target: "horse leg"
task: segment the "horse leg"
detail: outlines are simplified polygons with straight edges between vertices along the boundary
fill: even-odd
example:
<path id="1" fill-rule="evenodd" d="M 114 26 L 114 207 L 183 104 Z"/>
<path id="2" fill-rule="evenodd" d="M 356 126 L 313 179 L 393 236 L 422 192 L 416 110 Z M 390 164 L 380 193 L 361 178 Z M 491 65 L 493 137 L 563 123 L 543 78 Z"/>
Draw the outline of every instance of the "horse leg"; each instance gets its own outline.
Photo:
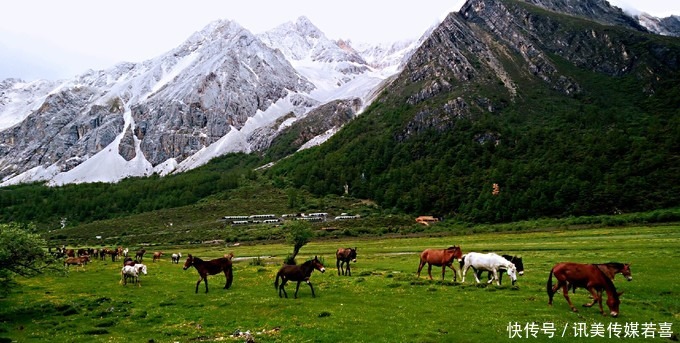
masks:
<path id="1" fill-rule="evenodd" d="M 422 259 L 419 264 L 419 266 L 417 272 L 417 276 L 420 277 L 420 274 L 423 267 L 425 263 Z"/>
<path id="2" fill-rule="evenodd" d="M 587 307 L 588 307 L 592 306 L 595 302 L 598 302 L 601 314 L 605 314 L 603 310 L 602 303 L 602 294 L 601 294 L 593 287 L 587 287 L 588 291 L 591 293 L 593 300 L 590 304 L 589 306 L 585 306 L 589 304 L 585 304 L 582 306 Z"/>
<path id="3" fill-rule="evenodd" d="M 204 279 L 205 291 L 205 293 L 208 293 L 208 282 L 207 275 L 202 279 Z"/>
<path id="4" fill-rule="evenodd" d="M 428 263 L 428 274 L 430 278 L 431 281 L 433 279 L 431 274 L 432 264 Z"/>
<path id="5" fill-rule="evenodd" d="M 492 273 L 492 279 L 487 282 L 490 284 L 495 280 L 497 286 L 500 286 L 500 284 L 498 280 L 498 273 L 497 269 L 494 268 L 490 273 Z"/>
<path id="6" fill-rule="evenodd" d="M 346 272 L 347 276 L 351 276 L 350 262 L 349 260 L 346 264 Z M 311 284 L 310 285 L 311 287 Z"/>
<path id="7" fill-rule="evenodd" d="M 297 298 L 297 293 L 298 295 L 299 288 L 301 281 L 297 281 L 296 290 L 294 296 L 294 298 Z"/>
<path id="8" fill-rule="evenodd" d="M 444 280 L 445 276 L 446 265 L 445 263 L 442 267 L 442 281 Z"/>
<path id="9" fill-rule="evenodd" d="M 462 270 L 461 271 L 462 278 L 461 283 L 464 283 L 465 281 L 465 277 L 467 272 L 469 268 L 469 266 L 464 266 Z"/>
<path id="10" fill-rule="evenodd" d="M 307 283 L 310 287 L 312 293 L 312 297 L 315 298 L 315 294 L 314 289 L 311 282 L 308 280 L 306 281 Z"/>
<path id="11" fill-rule="evenodd" d="M 281 292 L 282 294 L 282 291 L 285 296 L 285 298 L 287 298 L 287 294 L 284 287 L 286 285 L 287 281 L 287 280 L 285 277 L 281 276 L 281 283 L 278 287 L 279 295 L 280 298 L 282 298 Z M 278 276 L 277 277 L 278 279 Z"/>
<path id="12" fill-rule="evenodd" d="M 195 293 L 199 293 L 198 292 L 199 285 L 203 279 L 202 275 L 197 282 L 196 285 L 195 289 Z"/>
<path id="13" fill-rule="evenodd" d="M 452 264 L 449 264 L 448 267 L 452 270 L 453 274 L 453 281 L 456 282 L 457 280 L 457 272 L 455 268 L 454 268 Z"/>
<path id="14" fill-rule="evenodd" d="M 478 273 L 473 273 L 474 277 L 475 275 L 475 280 L 478 285 L 480 282 L 481 282 L 478 277 L 477 274 Z"/>
<path id="15" fill-rule="evenodd" d="M 573 312 L 578 312 L 578 311 L 571 301 L 568 294 L 568 284 L 566 281 L 564 282 L 558 280 L 558 285 L 557 283 L 556 287 L 560 287 L 561 286 L 563 290 L 563 295 Z"/>
<path id="16" fill-rule="evenodd" d="M 342 275 L 341 274 L 341 260 L 339 259 L 336 260 L 336 265 L 338 272 L 338 276 Z"/>

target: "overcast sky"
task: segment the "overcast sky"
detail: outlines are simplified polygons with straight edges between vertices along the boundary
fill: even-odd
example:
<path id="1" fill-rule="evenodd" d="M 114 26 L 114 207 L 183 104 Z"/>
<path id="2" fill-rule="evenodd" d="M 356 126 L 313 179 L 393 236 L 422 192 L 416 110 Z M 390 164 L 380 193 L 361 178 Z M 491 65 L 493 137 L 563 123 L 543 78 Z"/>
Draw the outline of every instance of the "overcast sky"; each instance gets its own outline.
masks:
<path id="1" fill-rule="evenodd" d="M 286 1 L 266 0 L 231 1 L 225 0 L 196 0 L 192 1 L 168 0 L 62 0 L 23 0 L 4 2 L 0 14 L 0 80 L 10 77 L 17 77 L 25 80 L 70 78 L 91 69 L 106 69 L 121 61 L 140 62 L 157 56 L 178 46 L 192 34 L 216 19 L 231 19 L 256 34 L 305 15 L 331 39 L 349 39 L 360 42 L 389 42 L 410 38 L 417 38 L 430 27 L 443 19 L 447 14 L 460 8 L 465 0 L 429 0 L 419 1 L 345 0 L 341 1 L 295 0 Z M 609 0 L 614 4 L 625 9 L 635 9 L 661 17 L 680 13 L 680 0 Z"/>

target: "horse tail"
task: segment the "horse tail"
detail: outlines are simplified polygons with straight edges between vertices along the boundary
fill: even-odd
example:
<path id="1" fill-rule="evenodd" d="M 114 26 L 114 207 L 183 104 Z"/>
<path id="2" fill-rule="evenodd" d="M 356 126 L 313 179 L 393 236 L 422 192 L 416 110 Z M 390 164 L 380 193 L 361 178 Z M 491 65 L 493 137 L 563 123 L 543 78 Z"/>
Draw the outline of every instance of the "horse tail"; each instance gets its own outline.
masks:
<path id="1" fill-rule="evenodd" d="M 282 275 L 279 273 L 277 273 L 274 284 L 275 289 L 278 289 L 279 285 L 279 277 Z"/>
<path id="2" fill-rule="evenodd" d="M 549 296 L 549 304 L 551 304 L 553 299 L 554 294 L 552 291 L 553 286 L 552 283 L 553 272 L 554 268 L 550 270 L 549 276 L 547 282 L 546 288 L 548 296 Z"/>
<path id="3" fill-rule="evenodd" d="M 226 286 L 225 288 L 227 289 L 231 287 L 233 280 L 233 267 L 230 263 L 229 265 L 225 271 L 226 271 Z"/>

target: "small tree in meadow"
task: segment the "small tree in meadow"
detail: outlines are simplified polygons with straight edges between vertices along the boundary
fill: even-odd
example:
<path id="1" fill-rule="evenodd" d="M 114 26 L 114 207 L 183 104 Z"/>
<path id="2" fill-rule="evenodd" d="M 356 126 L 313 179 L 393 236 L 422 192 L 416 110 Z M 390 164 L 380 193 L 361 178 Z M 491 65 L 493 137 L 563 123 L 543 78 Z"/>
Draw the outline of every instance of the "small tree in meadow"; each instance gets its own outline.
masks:
<path id="1" fill-rule="evenodd" d="M 294 248 L 293 253 L 287 257 L 285 263 L 288 264 L 295 264 L 295 258 L 299 252 L 301 248 L 309 242 L 313 236 L 313 232 L 311 226 L 308 222 L 297 220 L 299 221 L 292 221 L 283 228 L 286 232 L 286 239 L 287 243 L 293 244 Z"/>
<path id="2" fill-rule="evenodd" d="M 45 268 L 49 267 L 49 262 L 53 259 L 45 252 L 46 241 L 38 235 L 30 233 L 14 224 L 0 224 L 0 295 L 6 294 L 9 290 L 15 276 L 31 277 L 41 273 Z"/>

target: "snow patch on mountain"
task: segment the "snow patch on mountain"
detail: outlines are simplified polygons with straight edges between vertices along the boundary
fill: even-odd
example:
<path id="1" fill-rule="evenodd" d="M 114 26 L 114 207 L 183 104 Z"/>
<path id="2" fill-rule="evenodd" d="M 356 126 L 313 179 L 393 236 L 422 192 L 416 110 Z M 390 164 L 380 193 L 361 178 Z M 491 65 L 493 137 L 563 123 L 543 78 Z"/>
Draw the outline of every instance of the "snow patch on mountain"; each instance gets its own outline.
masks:
<path id="1" fill-rule="evenodd" d="M 303 118 L 316 107 L 338 99 L 361 99 L 363 107 L 367 106 L 385 80 L 397 73 L 405 59 L 419 42 L 406 41 L 380 47 L 361 45 L 358 50 L 351 41 L 331 41 L 304 16 L 257 36 L 232 21 L 218 20 L 190 36 L 182 45 L 158 57 L 139 63 L 124 62 L 105 70 L 89 70 L 71 80 L 25 82 L 11 78 L 0 83 L 0 186 L 35 181 L 46 181 L 51 185 L 87 182 L 114 182 L 129 176 L 165 175 L 189 170 L 207 163 L 210 159 L 231 152 L 249 152 L 267 147 L 274 135 Z M 336 127 L 309 141 L 303 148 L 320 144 L 338 131 Z M 44 128 L 50 135 L 27 137 L 33 125 L 60 125 Z"/>

